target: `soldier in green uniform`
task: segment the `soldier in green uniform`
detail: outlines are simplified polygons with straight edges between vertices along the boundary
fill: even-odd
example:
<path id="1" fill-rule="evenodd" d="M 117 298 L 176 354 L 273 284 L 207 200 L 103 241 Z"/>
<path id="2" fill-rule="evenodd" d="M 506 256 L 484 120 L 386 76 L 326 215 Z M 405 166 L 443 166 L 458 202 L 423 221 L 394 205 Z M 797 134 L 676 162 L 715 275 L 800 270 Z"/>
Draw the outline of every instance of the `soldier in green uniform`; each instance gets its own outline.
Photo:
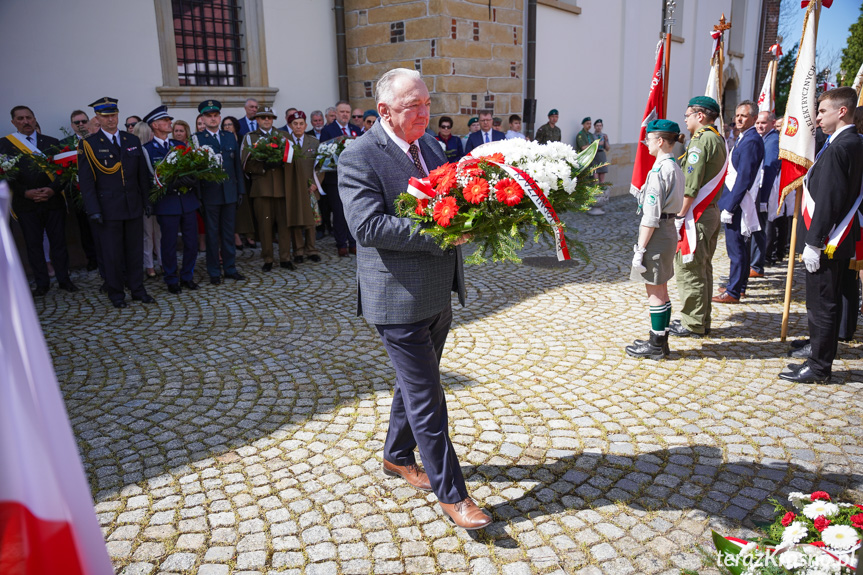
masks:
<path id="1" fill-rule="evenodd" d="M 681 337 L 699 337 L 709 334 L 711 323 L 711 301 L 713 278 L 712 259 L 716 248 L 720 225 L 720 214 L 716 205 L 721 193 L 721 185 L 714 195 L 715 186 L 707 186 L 724 168 L 727 152 L 725 141 L 713 124 L 720 114 L 719 104 L 713 99 L 702 95 L 690 100 L 685 115 L 686 126 L 692 135 L 682 166 L 685 179 L 684 202 L 675 220 L 678 230 L 683 226 L 686 214 L 701 201 L 707 205 L 695 223 L 696 243 L 694 251 L 685 257 L 678 251 L 675 257 L 674 265 L 681 305 L 681 319 L 673 321 L 669 329 L 669 334 Z"/>
<path id="2" fill-rule="evenodd" d="M 576 135 L 576 151 L 581 152 L 590 146 L 594 140 L 594 138 L 590 131 L 592 123 L 591 117 L 585 117 L 582 121 L 582 130 Z"/>
<path id="3" fill-rule="evenodd" d="M 557 109 L 551 109 L 548 114 L 548 122 L 539 127 L 536 133 L 536 141 L 541 144 L 543 144 L 554 141 L 561 142 L 561 132 L 560 128 L 556 126 L 559 118 L 559 114 Z"/>

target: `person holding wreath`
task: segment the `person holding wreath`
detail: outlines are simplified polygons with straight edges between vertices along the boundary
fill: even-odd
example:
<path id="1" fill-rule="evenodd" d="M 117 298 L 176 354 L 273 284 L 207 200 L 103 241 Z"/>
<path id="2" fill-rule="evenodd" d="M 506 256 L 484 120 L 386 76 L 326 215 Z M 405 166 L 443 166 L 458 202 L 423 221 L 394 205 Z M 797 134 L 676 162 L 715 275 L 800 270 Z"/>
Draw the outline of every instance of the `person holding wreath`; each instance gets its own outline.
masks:
<path id="1" fill-rule="evenodd" d="M 650 121 L 646 129 L 647 136 L 644 143 L 656 160 L 642 188 L 635 194 L 639 205 L 639 211 L 643 213 L 639 228 L 638 241 L 634 247 L 631 280 L 645 282 L 650 308 L 651 328 L 648 340 L 637 340 L 625 349 L 627 354 L 633 357 L 644 357 L 656 360 L 664 358 L 669 354 L 668 339 L 668 328 L 671 316 L 671 305 L 668 294 L 667 283 L 674 274 L 674 261 L 679 233 L 675 223 L 677 212 L 683 207 L 684 191 L 684 177 L 681 169 L 675 160 L 672 151 L 680 131 L 678 124 L 672 121 L 663 119 Z"/>

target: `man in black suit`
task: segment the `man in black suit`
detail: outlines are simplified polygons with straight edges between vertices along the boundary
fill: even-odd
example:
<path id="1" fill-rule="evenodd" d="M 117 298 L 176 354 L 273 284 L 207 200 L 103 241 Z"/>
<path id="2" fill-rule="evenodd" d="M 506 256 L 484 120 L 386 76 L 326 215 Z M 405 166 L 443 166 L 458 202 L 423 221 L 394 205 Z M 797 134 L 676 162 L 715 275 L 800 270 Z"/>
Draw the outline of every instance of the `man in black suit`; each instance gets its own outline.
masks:
<path id="1" fill-rule="evenodd" d="M 857 215 L 861 200 L 863 176 L 863 142 L 857 133 L 853 120 L 857 97 L 856 91 L 848 86 L 824 92 L 819 99 L 817 122 L 829 138 L 818 154 L 804 181 L 803 222 L 804 228 L 798 236 L 798 251 L 802 251 L 802 258 L 806 268 L 806 302 L 812 354 L 803 365 L 791 365 L 778 376 L 783 379 L 801 383 L 829 383 L 833 360 L 837 351 L 841 309 L 841 280 L 855 251 L 855 242 L 860 233 Z"/>
<path id="2" fill-rule="evenodd" d="M 124 285 L 129 288 L 133 300 L 154 304 L 155 299 L 148 295 L 143 284 L 143 215 L 150 215 L 150 174 L 139 138 L 124 131 L 118 131 L 118 116 L 117 99 L 105 97 L 89 105 L 99 117 L 101 127 L 99 131 L 83 139 L 78 146 L 79 181 L 86 211 L 94 225 L 95 239 L 100 245 L 107 293 L 115 308 L 126 308 Z"/>
<path id="3" fill-rule="evenodd" d="M 310 117 L 311 129 L 306 132 L 306 135 L 312 136 L 320 141 L 321 135 L 325 124 L 323 112 L 319 110 L 311 111 Z"/>
<path id="4" fill-rule="evenodd" d="M 47 234 L 49 242 L 51 259 L 60 288 L 70 292 L 79 291 L 70 280 L 68 268 L 68 256 L 65 234 L 66 204 L 61 192 L 60 186 L 53 176 L 39 168 L 32 159 L 36 155 L 41 156 L 59 151 L 59 140 L 36 133 L 36 121 L 32 110 L 25 106 L 16 106 L 11 111 L 11 120 L 17 131 L 0 140 L 0 154 L 11 156 L 21 156 L 17 163 L 18 175 L 11 183 L 13 211 L 22 229 L 29 263 L 35 277 L 36 287 L 33 296 L 43 296 L 50 290 L 50 280 L 43 250 L 43 235 Z"/>
<path id="5" fill-rule="evenodd" d="M 504 140 L 506 135 L 501 132 L 493 129 L 493 118 L 491 110 L 479 111 L 479 118 L 480 130 L 470 134 L 465 146 L 465 155 L 469 154 L 473 149 L 483 144 L 495 141 Z"/>
<path id="6" fill-rule="evenodd" d="M 87 258 L 87 271 L 92 271 L 98 268 L 97 253 L 90 224 L 82 206 L 74 205 L 69 205 L 70 210 L 74 209 L 78 225 L 82 248 Z M 67 146 L 71 149 L 75 149 L 80 141 L 89 135 L 88 127 L 89 121 L 88 115 L 83 110 L 74 110 L 70 116 L 70 125 L 73 133 L 60 142 L 60 146 Z M 78 202 L 69 202 L 75 204 Z"/>
<path id="7" fill-rule="evenodd" d="M 324 192 L 328 198 L 333 217 L 333 229 L 339 257 L 346 257 L 349 253 L 356 254 L 356 241 L 349 231 L 345 217 L 343 205 L 339 195 L 337 171 L 326 172 L 322 185 Z M 338 137 L 343 137 L 355 138 L 362 134 L 361 127 L 350 123 L 351 113 L 351 107 L 348 101 L 339 101 L 336 105 L 336 119 L 322 130 L 321 139 L 322 143 Z"/>
<path id="8" fill-rule="evenodd" d="M 240 142 L 247 133 L 252 132 L 257 129 L 257 121 L 255 118 L 259 106 L 258 101 L 254 98 L 248 98 L 244 105 L 245 116 L 239 120 L 240 127 L 237 136 L 237 141 Z"/>

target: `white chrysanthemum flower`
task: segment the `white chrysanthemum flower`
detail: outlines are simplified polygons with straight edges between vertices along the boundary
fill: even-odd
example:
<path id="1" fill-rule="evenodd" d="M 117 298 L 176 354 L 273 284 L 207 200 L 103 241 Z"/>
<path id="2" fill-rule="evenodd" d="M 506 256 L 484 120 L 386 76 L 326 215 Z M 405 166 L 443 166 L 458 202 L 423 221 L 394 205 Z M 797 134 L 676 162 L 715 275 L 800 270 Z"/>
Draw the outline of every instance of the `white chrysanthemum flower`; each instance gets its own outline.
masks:
<path id="1" fill-rule="evenodd" d="M 782 538 L 782 546 L 785 546 L 798 543 L 808 532 L 806 525 L 802 522 L 798 521 L 794 521 L 783 531 Z"/>
<path id="2" fill-rule="evenodd" d="M 791 550 L 783 553 L 778 556 L 778 560 L 779 564 L 787 569 L 793 569 L 802 568 L 806 566 L 808 562 L 803 553 Z"/>
<path id="3" fill-rule="evenodd" d="M 811 502 L 811 499 L 809 495 L 799 492 L 793 492 L 788 495 L 789 502 L 796 508 L 800 509 L 807 504 Z"/>
<path id="4" fill-rule="evenodd" d="M 839 507 L 835 504 L 822 500 L 817 500 L 803 507 L 801 513 L 809 519 L 813 520 L 820 516 L 823 516 L 827 518 L 835 516 L 839 511 Z"/>
<path id="5" fill-rule="evenodd" d="M 821 534 L 823 542 L 833 549 L 840 550 L 850 549 L 858 542 L 858 532 L 852 527 L 844 525 L 833 525 L 827 527 Z"/>
<path id="6" fill-rule="evenodd" d="M 749 542 L 740 549 L 739 554 L 742 557 L 750 554 L 754 552 L 757 548 L 757 543 L 753 542 Z"/>

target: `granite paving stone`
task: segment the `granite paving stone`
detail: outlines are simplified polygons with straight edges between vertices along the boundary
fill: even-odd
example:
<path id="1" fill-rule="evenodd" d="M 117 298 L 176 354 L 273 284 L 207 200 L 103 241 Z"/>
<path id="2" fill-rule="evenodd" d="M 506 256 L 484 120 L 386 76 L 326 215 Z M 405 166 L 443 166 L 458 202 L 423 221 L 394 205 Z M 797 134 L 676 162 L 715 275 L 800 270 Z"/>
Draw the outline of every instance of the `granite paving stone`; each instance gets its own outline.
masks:
<path id="1" fill-rule="evenodd" d="M 662 362 L 627 357 L 623 347 L 649 332 L 645 287 L 627 280 L 639 218 L 632 198 L 613 198 L 602 217 L 568 213 L 562 217 L 590 255 L 590 261 L 558 262 L 548 245 L 528 244 L 521 265 L 492 263 L 466 267 L 467 307 L 453 303 L 453 322 L 440 365 L 452 440 L 471 494 L 496 520 L 486 531 L 469 534 L 451 525 L 432 496 L 380 471 L 395 376 L 374 327 L 356 316 L 356 257 L 338 258 L 331 236 L 318 241 L 323 261 L 262 273 L 259 249 L 237 252 L 238 268 L 248 280 L 210 286 L 201 255 L 195 268 L 200 290 L 169 294 L 160 279 L 145 283 L 156 304 L 115 310 L 100 292 L 98 272 L 72 271 L 79 293 L 53 291 L 35 303 L 117 574 L 197 573 L 201 575 L 380 573 L 625 574 L 678 575 L 684 568 L 711 575 L 697 548 L 711 550 L 710 530 L 744 537 L 773 512 L 767 500 L 822 488 L 841 499 L 861 500 L 863 480 L 863 347 L 858 340 L 839 343 L 832 385 L 796 386 L 775 377 L 787 363 L 788 342 L 779 341 L 785 267 L 767 267 L 764 278 L 750 278 L 745 299 L 737 306 L 714 304 L 712 334 L 702 339 L 670 339 L 671 356 Z M 789 321 L 789 339 L 807 337 L 803 270 L 797 265 Z M 729 273 L 722 237 L 714 261 L 714 278 Z M 676 279 L 668 283 L 674 318 L 679 317 Z"/>

